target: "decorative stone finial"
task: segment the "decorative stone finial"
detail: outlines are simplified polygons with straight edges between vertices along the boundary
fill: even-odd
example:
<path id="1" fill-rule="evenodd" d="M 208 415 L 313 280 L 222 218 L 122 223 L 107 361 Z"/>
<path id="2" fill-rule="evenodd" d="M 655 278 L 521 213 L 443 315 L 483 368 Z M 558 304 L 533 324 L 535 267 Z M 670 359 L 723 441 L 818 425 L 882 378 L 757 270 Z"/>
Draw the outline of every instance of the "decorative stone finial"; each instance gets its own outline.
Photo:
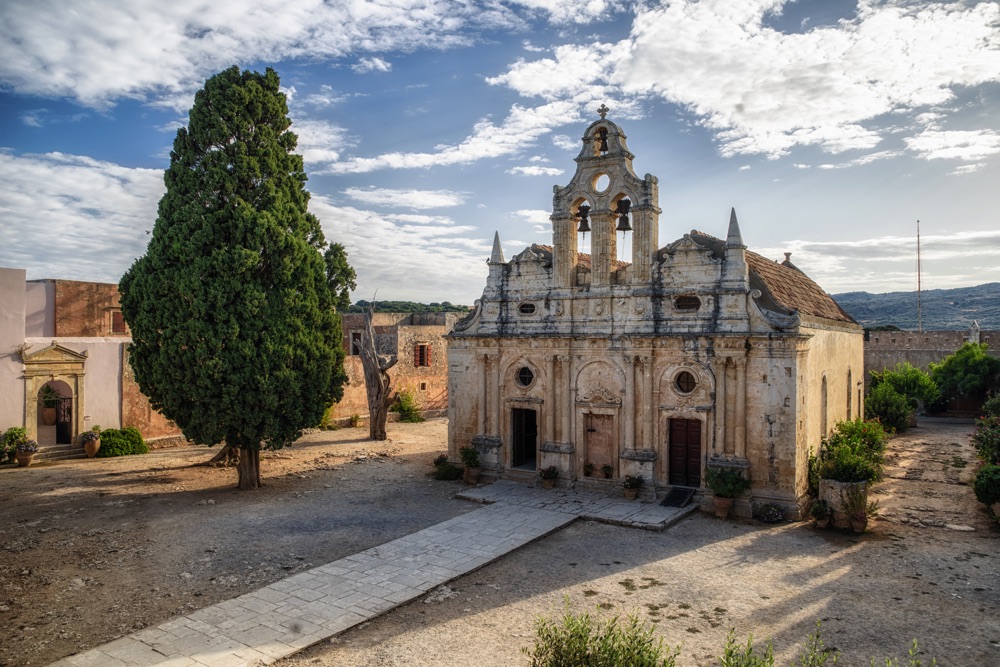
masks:
<path id="1" fill-rule="evenodd" d="M 602 103 L 601 107 L 597 110 L 602 120 L 605 119 L 605 118 L 607 114 L 610 110 L 606 105 Z"/>

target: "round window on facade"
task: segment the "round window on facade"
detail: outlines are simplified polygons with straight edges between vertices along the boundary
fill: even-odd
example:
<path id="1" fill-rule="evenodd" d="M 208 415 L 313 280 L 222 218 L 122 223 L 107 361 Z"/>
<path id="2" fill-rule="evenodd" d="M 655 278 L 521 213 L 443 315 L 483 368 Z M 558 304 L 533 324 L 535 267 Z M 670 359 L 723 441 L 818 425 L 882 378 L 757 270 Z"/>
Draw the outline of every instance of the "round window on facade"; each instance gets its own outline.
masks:
<path id="1" fill-rule="evenodd" d="M 687 311 L 697 311 L 701 305 L 700 299 L 696 296 L 688 295 L 690 296 L 678 296 L 675 301 L 675 306 L 678 310 Z"/>
<path id="2" fill-rule="evenodd" d="M 675 386 L 679 392 L 687 394 L 693 392 L 697 384 L 696 380 L 692 373 L 687 371 L 683 371 L 677 375 L 675 379 Z"/>
<path id="3" fill-rule="evenodd" d="M 534 379 L 534 375 L 531 369 L 527 367 L 522 367 L 518 370 L 517 377 L 518 383 L 523 387 L 527 387 L 531 385 Z"/>
<path id="4" fill-rule="evenodd" d="M 536 306 L 532 303 L 523 303 L 519 305 L 519 312 L 524 315 L 530 315 L 536 313 Z"/>

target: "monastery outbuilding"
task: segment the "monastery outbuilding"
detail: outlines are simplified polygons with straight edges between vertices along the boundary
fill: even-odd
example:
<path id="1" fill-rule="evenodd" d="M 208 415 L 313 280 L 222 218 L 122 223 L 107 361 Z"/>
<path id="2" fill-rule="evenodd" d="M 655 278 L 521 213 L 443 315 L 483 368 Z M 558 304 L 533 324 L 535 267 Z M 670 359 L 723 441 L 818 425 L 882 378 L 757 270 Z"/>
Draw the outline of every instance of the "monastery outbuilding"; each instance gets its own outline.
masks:
<path id="1" fill-rule="evenodd" d="M 457 461 L 459 448 L 471 444 L 479 450 L 487 475 L 531 482 L 542 467 L 557 466 L 562 485 L 619 487 L 625 475 L 643 475 L 647 500 L 673 486 L 695 489 L 705 504 L 712 496 L 703 488 L 707 466 L 739 466 L 752 481 L 752 490 L 736 501 L 736 514 L 749 517 L 756 505 L 779 503 L 794 517 L 805 509 L 808 457 L 837 421 L 862 415 L 863 330 L 835 301 L 788 260 L 774 262 L 746 249 L 734 210 L 724 240 L 695 230 L 660 248 L 658 182 L 655 176 L 636 177 L 622 128 L 608 120 L 603 106 L 600 119 L 585 131 L 574 177 L 567 186 L 553 188 L 552 246 L 534 244 L 507 261 L 496 236 L 486 287 L 472 314 L 456 324 L 448 338 L 449 456 Z M 617 234 L 631 234 L 631 262 L 617 259 Z M 579 253 L 580 240 L 590 233 L 592 254 Z M 610 467 L 609 481 L 600 473 Z"/>

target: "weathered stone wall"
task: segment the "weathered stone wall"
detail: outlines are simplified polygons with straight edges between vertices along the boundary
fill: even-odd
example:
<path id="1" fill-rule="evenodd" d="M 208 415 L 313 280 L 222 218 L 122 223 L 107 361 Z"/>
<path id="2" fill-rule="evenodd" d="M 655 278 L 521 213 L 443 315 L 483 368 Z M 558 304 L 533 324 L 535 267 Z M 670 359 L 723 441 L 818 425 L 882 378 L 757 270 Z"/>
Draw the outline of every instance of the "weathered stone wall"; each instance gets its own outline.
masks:
<path id="1" fill-rule="evenodd" d="M 147 398 L 141 391 L 134 377 L 131 366 L 128 361 L 128 353 L 126 347 L 121 345 L 121 421 L 122 427 L 133 427 L 138 429 L 146 439 L 181 435 L 181 431 L 176 424 L 157 411 L 153 409 Z"/>
<path id="2" fill-rule="evenodd" d="M 112 312 L 120 311 L 118 287 L 114 284 L 55 280 L 55 326 L 53 335 L 59 337 L 99 337 L 115 335 L 128 335 L 127 331 L 123 334 L 113 334 L 112 329 Z"/>
<path id="3" fill-rule="evenodd" d="M 0 268 L 0 433 L 9 427 L 23 425 L 25 416 L 24 402 L 24 383 L 21 378 L 23 367 L 20 356 L 16 348 L 24 342 L 26 309 L 25 284 L 26 271 L 19 269 Z"/>
<path id="4" fill-rule="evenodd" d="M 447 367 L 447 342 L 444 337 L 461 314 L 455 313 L 375 313 L 373 320 L 377 349 L 380 354 L 397 354 L 398 362 L 389 372 L 394 391 L 412 391 L 422 411 L 437 411 L 446 409 L 448 402 Z M 365 313 L 347 313 L 342 315 L 345 349 L 348 353 L 345 358 L 345 369 L 348 379 L 342 400 L 333 406 L 330 417 L 337 421 L 344 421 L 355 415 L 367 418 L 368 412 L 367 396 L 360 356 L 351 354 L 351 332 L 361 333 L 365 327 Z M 414 346 L 418 344 L 428 344 L 431 350 L 431 366 L 415 366 Z"/>
<path id="5" fill-rule="evenodd" d="M 938 363 L 969 341 L 986 343 L 990 346 L 989 354 L 1000 357 L 1000 331 L 981 331 L 973 329 L 964 331 L 870 331 L 865 342 L 864 356 L 866 382 L 868 373 L 894 367 L 898 363 L 907 362 L 926 371 L 930 363 Z"/>

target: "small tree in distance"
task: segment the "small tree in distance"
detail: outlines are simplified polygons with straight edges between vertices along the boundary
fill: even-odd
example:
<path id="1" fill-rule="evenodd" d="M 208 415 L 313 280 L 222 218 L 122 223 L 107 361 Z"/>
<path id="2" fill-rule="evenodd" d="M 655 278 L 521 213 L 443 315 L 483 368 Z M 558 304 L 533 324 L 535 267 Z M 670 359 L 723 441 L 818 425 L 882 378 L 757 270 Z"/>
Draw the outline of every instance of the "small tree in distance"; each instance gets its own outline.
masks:
<path id="1" fill-rule="evenodd" d="M 190 111 L 188 127 L 178 130 L 165 178 L 166 187 L 146 254 L 135 262 L 120 281 L 122 311 L 134 337 L 128 352 L 138 385 L 154 407 L 174 421 L 191 441 L 206 445 L 224 443 L 239 450 L 239 488 L 250 489 L 260 486 L 259 449 L 279 449 L 298 438 L 303 428 L 319 424 L 325 408 L 341 397 L 345 380 L 340 321 L 336 313 L 321 251 L 325 244 L 318 219 L 307 211 L 309 198 L 302 158 L 293 152 L 297 143 L 276 72 L 242 72 L 234 66 L 208 79 Z"/>

